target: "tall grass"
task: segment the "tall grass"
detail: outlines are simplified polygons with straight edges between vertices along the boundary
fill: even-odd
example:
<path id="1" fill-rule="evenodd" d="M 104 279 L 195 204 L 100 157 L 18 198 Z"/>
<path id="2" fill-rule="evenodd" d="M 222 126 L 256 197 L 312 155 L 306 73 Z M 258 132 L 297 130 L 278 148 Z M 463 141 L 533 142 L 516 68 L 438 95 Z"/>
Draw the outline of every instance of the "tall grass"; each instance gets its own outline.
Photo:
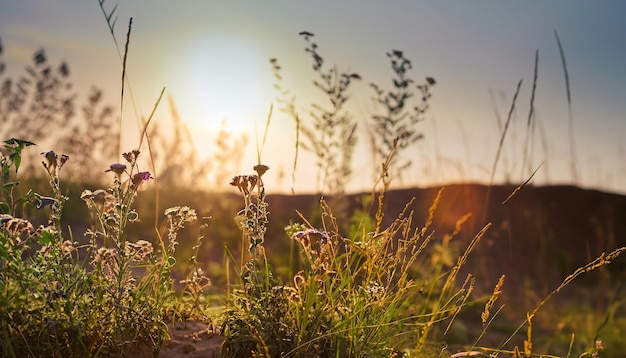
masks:
<path id="1" fill-rule="evenodd" d="M 417 352 L 432 352 L 432 341 L 441 334 L 469 297 L 473 286 L 473 278 L 469 275 L 461 289 L 455 286 L 456 277 L 471 251 L 487 229 L 479 233 L 455 265 L 437 258 L 429 268 L 422 265 L 429 260 L 423 256 L 433 238 L 430 228 L 440 196 L 434 202 L 424 228 L 413 227 L 412 200 L 389 227 L 381 227 L 385 212 L 379 209 L 373 223 L 362 222 L 363 227 L 375 227 L 375 231 L 358 230 L 354 237 L 344 237 L 340 234 L 337 220 L 328 205 L 322 199 L 322 226 L 318 230 L 302 217 L 303 222 L 290 225 L 285 229 L 288 236 L 299 246 L 302 269 L 286 281 L 281 281 L 270 266 L 263 245 L 268 206 L 264 201 L 265 186 L 258 175 L 236 177 L 233 181 L 243 195 L 245 206 L 242 212 L 246 219 L 241 221 L 246 246 L 252 255 L 248 261 L 235 267 L 242 267 L 238 272 L 241 281 L 229 300 L 229 307 L 221 318 L 223 334 L 227 337 L 223 347 L 225 356 L 242 357 L 254 355 L 307 357 L 312 356 L 391 356 L 407 349 Z M 457 234 L 464 220 L 460 220 L 456 231 L 445 237 L 447 243 Z M 250 197 L 255 190 L 259 196 Z M 381 199 L 384 195 L 384 190 L 379 193 Z"/>

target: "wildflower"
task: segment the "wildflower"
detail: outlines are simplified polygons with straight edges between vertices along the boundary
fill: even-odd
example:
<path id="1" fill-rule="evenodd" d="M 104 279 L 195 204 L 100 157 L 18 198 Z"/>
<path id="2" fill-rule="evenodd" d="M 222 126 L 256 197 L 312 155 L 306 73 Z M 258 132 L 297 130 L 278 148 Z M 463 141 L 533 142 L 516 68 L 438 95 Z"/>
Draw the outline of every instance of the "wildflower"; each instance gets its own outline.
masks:
<path id="1" fill-rule="evenodd" d="M 45 156 L 46 161 L 43 161 L 42 163 L 46 169 L 50 172 L 54 171 L 54 170 L 57 166 L 58 155 L 53 151 L 49 151 L 47 152 L 43 152 L 40 154 Z"/>
<path id="2" fill-rule="evenodd" d="M 105 191 L 101 189 L 100 189 L 93 191 L 93 192 L 89 190 L 84 190 L 81 194 L 80 198 L 85 201 L 101 199 L 103 199 L 105 195 Z"/>
<path id="3" fill-rule="evenodd" d="M 267 165 L 259 164 L 257 165 L 256 165 L 252 168 L 257 172 L 259 179 L 268 169 L 269 171 L 269 167 Z"/>
<path id="4" fill-rule="evenodd" d="M 141 152 L 137 149 L 135 149 L 130 152 L 126 152 L 122 154 L 122 156 L 126 161 L 130 163 L 134 163 L 137 159 L 140 153 Z"/>
<path id="5" fill-rule="evenodd" d="M 150 180 L 148 179 L 153 179 L 153 178 L 149 172 L 140 172 L 135 174 L 132 178 L 132 186 L 135 190 L 136 189 L 144 182 Z"/>
<path id="6" fill-rule="evenodd" d="M 116 196 L 107 191 L 103 191 L 103 212 L 106 213 L 114 213 L 116 210 L 117 205 L 117 201 Z"/>
<path id="7" fill-rule="evenodd" d="M 62 154 L 61 157 L 58 169 L 60 170 L 65 163 L 69 160 L 69 156 L 65 154 Z"/>
<path id="8" fill-rule="evenodd" d="M 182 207 L 177 206 L 176 207 L 172 207 L 165 210 L 164 215 L 169 216 L 175 215 L 180 209 Z"/>
<path id="9" fill-rule="evenodd" d="M 0 222 L 8 232 L 12 235 L 18 235 L 27 232 L 31 233 L 34 232 L 34 228 L 30 222 L 26 220 L 20 218 L 16 218 L 6 214 L 0 217 Z"/>
<path id="10" fill-rule="evenodd" d="M 308 229 L 301 231 L 296 232 L 293 234 L 293 238 L 302 244 L 306 248 L 310 247 L 311 244 L 310 239 L 310 235 L 315 235 L 319 236 L 320 240 L 319 239 L 320 244 L 324 244 L 328 243 L 328 235 L 324 232 L 314 229 L 308 228 Z"/>
<path id="11" fill-rule="evenodd" d="M 250 175 L 248 176 L 249 190 L 250 192 L 256 187 L 258 180 L 259 177 L 256 175 Z"/>
<path id="12" fill-rule="evenodd" d="M 64 256 L 71 256 L 71 253 L 76 250 L 76 249 L 71 241 L 67 240 L 65 240 L 61 245 L 61 251 Z"/>
<path id="13" fill-rule="evenodd" d="M 109 169 L 105 170 L 105 172 L 113 172 L 119 176 L 127 169 L 127 166 L 123 164 L 119 163 L 113 163 L 115 164 L 111 164 Z"/>
<path id="14" fill-rule="evenodd" d="M 240 191 L 244 195 L 248 196 L 252 190 L 257 186 L 259 176 L 255 175 L 240 175 L 232 178 L 230 185 L 237 187 Z M 260 167 L 259 170 L 263 170 Z"/>
<path id="15" fill-rule="evenodd" d="M 125 246 L 124 250 L 126 254 L 133 260 L 138 262 L 149 256 L 153 252 L 153 248 L 151 243 L 144 240 L 140 240 L 135 243 L 129 242 L 125 242 Z"/>
<path id="16" fill-rule="evenodd" d="M 182 222 L 189 222 L 197 220 L 197 215 L 194 209 L 192 209 L 187 206 L 175 206 L 177 207 L 172 207 L 165 210 L 164 214 L 170 218 L 171 221 L 175 216 Z"/>
<path id="17" fill-rule="evenodd" d="M 202 289 L 208 287 L 212 285 L 210 278 L 206 276 L 201 268 L 196 267 L 193 272 L 190 278 L 184 279 L 179 281 L 179 283 L 187 285 L 190 290 L 197 292 L 201 292 Z"/>
<path id="18" fill-rule="evenodd" d="M 37 202 L 36 207 L 38 208 L 36 209 L 41 209 L 47 206 L 51 206 L 56 203 L 56 199 L 50 197 L 42 196 L 36 194 Z"/>
<path id="19" fill-rule="evenodd" d="M 384 296 L 385 292 L 386 291 L 384 287 L 377 282 L 375 281 L 371 281 L 364 287 L 365 293 L 366 293 L 368 297 L 372 298 L 375 300 L 379 300 Z"/>

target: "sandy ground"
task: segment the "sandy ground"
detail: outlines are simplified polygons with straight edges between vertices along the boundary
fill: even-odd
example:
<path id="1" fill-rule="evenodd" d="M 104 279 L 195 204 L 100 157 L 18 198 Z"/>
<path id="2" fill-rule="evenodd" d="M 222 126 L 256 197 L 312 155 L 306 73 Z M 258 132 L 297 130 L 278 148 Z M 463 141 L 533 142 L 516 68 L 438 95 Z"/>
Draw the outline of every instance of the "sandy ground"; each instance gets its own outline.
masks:
<path id="1" fill-rule="evenodd" d="M 206 324 L 199 322 L 188 322 L 186 323 L 178 323 L 173 326 L 169 325 L 169 332 L 171 339 L 163 344 L 161 348 L 159 357 L 172 358 L 188 357 L 191 358 L 199 357 L 210 358 L 216 358 L 220 357 L 220 346 L 224 339 L 214 332 L 211 327 Z"/>

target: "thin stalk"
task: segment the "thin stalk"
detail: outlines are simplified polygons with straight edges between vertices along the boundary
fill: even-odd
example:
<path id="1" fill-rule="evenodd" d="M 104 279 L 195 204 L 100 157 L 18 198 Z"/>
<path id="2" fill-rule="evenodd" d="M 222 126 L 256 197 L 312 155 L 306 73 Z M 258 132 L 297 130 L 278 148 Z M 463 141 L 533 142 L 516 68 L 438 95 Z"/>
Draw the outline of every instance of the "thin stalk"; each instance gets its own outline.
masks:
<path id="1" fill-rule="evenodd" d="M 261 159 L 262 153 L 266 140 L 268 131 L 270 124 L 273 111 L 273 104 L 271 104 L 266 122 L 265 128 L 261 145 L 259 148 L 258 135 L 256 136 L 257 156 L 258 162 L 257 164 L 261 165 Z M 256 129 L 256 120 L 255 122 L 255 131 Z"/>
<path id="2" fill-rule="evenodd" d="M 571 96 L 569 75 L 564 52 L 560 39 L 558 35 L 557 31 L 554 31 L 562 63 L 564 74 L 568 107 L 569 129 L 570 158 L 570 168 L 574 184 L 578 184 L 578 172 L 576 164 L 577 160 L 575 144 L 574 129 L 573 117 L 572 110 L 572 103 Z"/>
<path id="3" fill-rule="evenodd" d="M 293 164 L 292 171 L 292 185 L 291 189 L 292 195 L 295 195 L 295 189 L 296 179 L 295 174 L 297 166 L 299 152 L 300 142 L 301 121 L 298 115 L 296 113 L 295 116 L 296 126 L 295 147 L 295 151 Z"/>
<path id="4" fill-rule="evenodd" d="M 534 68 L 534 73 L 532 89 L 530 102 L 530 106 L 526 128 L 526 132 L 523 157 L 523 160 L 521 168 L 521 175 L 523 178 L 526 165 L 528 160 L 529 152 L 529 143 L 532 137 L 531 132 L 534 134 L 534 129 L 535 127 L 533 119 L 535 118 L 534 105 L 535 98 L 537 85 L 538 73 L 538 50 L 536 50 Z"/>
<path id="5" fill-rule="evenodd" d="M 122 154 L 122 145 L 121 141 L 122 129 L 123 105 L 124 101 L 124 88 L 126 77 L 127 60 L 129 49 L 130 38 L 132 27 L 132 16 L 129 21 L 128 30 L 124 49 L 124 53 L 122 63 L 121 91 L 120 92 L 120 117 L 119 124 L 120 138 L 118 142 L 119 147 L 118 150 L 118 154 Z"/>
<path id="6" fill-rule="evenodd" d="M 484 206 L 482 219 L 483 223 L 486 219 L 493 182 L 498 163 L 503 146 L 505 137 L 509 127 L 515 107 L 516 102 L 523 80 L 521 78 L 517 85 L 517 86 L 511 105 L 503 131 L 500 140 L 498 148 L 492 169 Z"/>
<path id="7" fill-rule="evenodd" d="M 145 136 L 148 147 L 148 150 L 151 162 L 152 169 L 155 174 L 154 176 L 155 188 L 155 231 L 158 227 L 159 209 L 159 198 L 158 181 L 156 173 L 156 166 L 154 158 L 150 140 L 147 130 L 148 126 L 152 120 L 158 106 L 159 105 L 165 90 L 165 87 L 163 87 L 159 95 L 147 120 L 144 124 L 142 132 L 143 134 L 140 139 L 138 149 L 140 149 L 143 142 L 143 139 Z"/>

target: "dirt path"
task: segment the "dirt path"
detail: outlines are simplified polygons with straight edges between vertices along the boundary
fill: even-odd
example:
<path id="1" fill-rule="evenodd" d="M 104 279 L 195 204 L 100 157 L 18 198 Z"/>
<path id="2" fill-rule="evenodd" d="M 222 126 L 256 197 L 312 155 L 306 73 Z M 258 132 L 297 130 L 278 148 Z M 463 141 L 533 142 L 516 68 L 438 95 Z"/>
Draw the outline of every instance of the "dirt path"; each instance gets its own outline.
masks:
<path id="1" fill-rule="evenodd" d="M 161 348 L 159 357 L 170 358 L 197 358 L 201 357 L 206 358 L 220 358 L 220 346 L 224 339 L 217 334 L 206 324 L 199 322 L 189 322 L 185 323 L 176 323 L 173 328 L 168 324 L 171 339 L 163 344 Z"/>

